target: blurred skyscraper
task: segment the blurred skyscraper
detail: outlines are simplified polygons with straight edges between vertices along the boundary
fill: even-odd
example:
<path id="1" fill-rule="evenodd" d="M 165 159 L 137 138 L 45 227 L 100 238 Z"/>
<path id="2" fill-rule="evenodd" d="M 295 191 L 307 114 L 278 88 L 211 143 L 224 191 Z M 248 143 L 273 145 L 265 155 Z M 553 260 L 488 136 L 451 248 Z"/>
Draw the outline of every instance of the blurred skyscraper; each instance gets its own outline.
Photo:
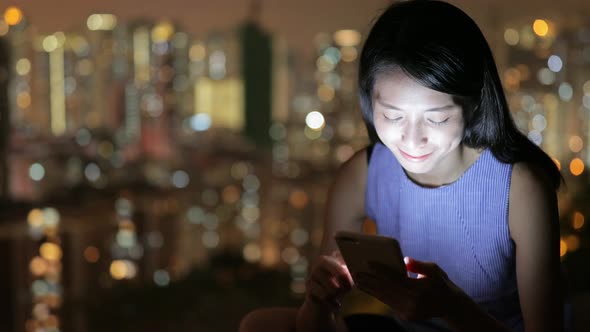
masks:
<path id="1" fill-rule="evenodd" d="M 258 5 L 254 3 L 251 15 L 247 22 L 240 28 L 242 68 L 242 73 L 244 81 L 244 92 L 245 124 L 244 133 L 258 145 L 263 146 L 270 146 L 271 140 L 269 135 L 272 113 L 272 97 L 273 93 L 272 80 L 273 57 L 272 46 L 272 39 L 266 32 L 262 30 L 257 21 L 258 10 Z"/>
<path id="2" fill-rule="evenodd" d="M 10 136 L 10 110 L 8 96 L 8 84 L 10 80 L 10 69 L 9 46 L 7 42 L 4 38 L 0 37 L 0 202 L 8 199 L 9 180 L 8 169 L 8 147 Z"/>

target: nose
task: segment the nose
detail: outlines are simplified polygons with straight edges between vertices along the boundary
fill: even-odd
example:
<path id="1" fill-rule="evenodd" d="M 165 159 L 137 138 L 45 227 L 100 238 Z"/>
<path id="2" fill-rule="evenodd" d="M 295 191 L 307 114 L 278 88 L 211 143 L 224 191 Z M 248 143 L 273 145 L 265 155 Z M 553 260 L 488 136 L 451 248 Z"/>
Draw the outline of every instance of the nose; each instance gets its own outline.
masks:
<path id="1" fill-rule="evenodd" d="M 402 140 L 408 148 L 419 148 L 424 146 L 428 142 L 428 138 L 422 124 L 418 123 L 409 123 L 404 127 L 402 134 Z"/>

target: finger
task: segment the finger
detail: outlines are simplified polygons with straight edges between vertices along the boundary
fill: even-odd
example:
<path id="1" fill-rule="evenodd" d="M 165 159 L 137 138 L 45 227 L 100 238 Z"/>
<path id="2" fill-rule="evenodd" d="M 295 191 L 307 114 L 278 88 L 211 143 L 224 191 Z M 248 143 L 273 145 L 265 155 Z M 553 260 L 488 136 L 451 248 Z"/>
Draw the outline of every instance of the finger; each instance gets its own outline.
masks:
<path id="1" fill-rule="evenodd" d="M 342 264 L 344 264 L 345 263 L 343 258 L 339 250 L 335 250 L 329 255 L 337 260 Z"/>
<path id="2" fill-rule="evenodd" d="M 416 273 L 423 276 L 427 276 L 431 277 L 436 276 L 442 276 L 442 271 L 437 264 L 430 262 L 424 262 L 409 258 L 410 257 L 405 257 L 404 260 L 407 270 L 410 272 Z"/>
<path id="3" fill-rule="evenodd" d="M 310 278 L 320 285 L 326 292 L 331 293 L 336 293 L 339 288 L 341 288 L 340 285 L 334 276 L 328 270 L 320 268 L 315 271 L 310 277 Z"/>
<path id="4" fill-rule="evenodd" d="M 318 283 L 324 287 L 328 293 L 328 295 L 337 298 L 343 297 L 346 293 L 352 289 L 352 282 L 347 278 L 341 274 L 339 275 L 332 275 L 333 271 L 328 269 L 323 266 L 321 266 L 313 273 L 312 278 L 316 279 Z M 352 280 L 352 277 L 349 278 Z"/>
<path id="5" fill-rule="evenodd" d="M 327 293 L 325 288 L 314 280 L 310 280 L 307 285 L 308 289 L 308 294 L 311 300 L 316 304 L 330 307 L 332 310 L 341 308 L 341 302 L 337 299 L 331 296 Z"/>
<path id="6" fill-rule="evenodd" d="M 340 283 L 342 287 L 350 289 L 354 285 L 353 279 L 346 265 L 335 258 L 330 256 L 323 256 L 321 267 L 327 270 L 334 276 L 335 276 Z"/>

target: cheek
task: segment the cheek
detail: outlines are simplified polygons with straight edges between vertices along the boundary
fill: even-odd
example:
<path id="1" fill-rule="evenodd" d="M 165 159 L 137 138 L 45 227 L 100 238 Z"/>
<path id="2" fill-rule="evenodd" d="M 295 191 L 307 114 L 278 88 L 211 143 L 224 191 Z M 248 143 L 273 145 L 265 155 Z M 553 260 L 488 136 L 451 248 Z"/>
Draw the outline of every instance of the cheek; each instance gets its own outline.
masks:
<path id="1" fill-rule="evenodd" d="M 444 132 L 439 133 L 436 138 L 440 144 L 445 144 L 449 146 L 454 146 L 458 145 L 461 141 L 462 140 L 463 132 L 461 128 L 459 127 L 455 127 L 457 128 L 449 128 L 449 130 Z"/>
<path id="2" fill-rule="evenodd" d="M 401 130 L 396 126 L 391 125 L 383 122 L 384 121 L 378 121 L 373 125 L 375 125 L 375 129 L 379 137 L 384 143 L 394 141 L 399 139 Z"/>

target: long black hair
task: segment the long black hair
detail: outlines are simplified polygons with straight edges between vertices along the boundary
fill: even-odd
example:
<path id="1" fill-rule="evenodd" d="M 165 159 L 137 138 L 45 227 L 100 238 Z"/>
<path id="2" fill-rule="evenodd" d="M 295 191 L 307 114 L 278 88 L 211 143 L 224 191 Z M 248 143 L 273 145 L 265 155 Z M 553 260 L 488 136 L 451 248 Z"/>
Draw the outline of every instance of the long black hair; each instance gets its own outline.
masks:
<path id="1" fill-rule="evenodd" d="M 470 17 L 457 7 L 441 1 L 427 0 L 411 0 L 392 4 L 384 11 L 374 24 L 365 42 L 361 53 L 358 80 L 361 109 L 371 142 L 379 141 L 373 122 L 372 92 L 375 81 L 382 75 L 398 68 L 425 87 L 451 95 L 456 103 L 462 107 L 465 126 L 462 143 L 473 148 L 489 148 L 497 159 L 506 163 L 527 162 L 539 166 L 548 176 L 554 189 L 558 189 L 562 179 L 560 172 L 551 158 L 518 130 L 511 116 L 492 53 L 486 39 L 477 25 Z"/>

